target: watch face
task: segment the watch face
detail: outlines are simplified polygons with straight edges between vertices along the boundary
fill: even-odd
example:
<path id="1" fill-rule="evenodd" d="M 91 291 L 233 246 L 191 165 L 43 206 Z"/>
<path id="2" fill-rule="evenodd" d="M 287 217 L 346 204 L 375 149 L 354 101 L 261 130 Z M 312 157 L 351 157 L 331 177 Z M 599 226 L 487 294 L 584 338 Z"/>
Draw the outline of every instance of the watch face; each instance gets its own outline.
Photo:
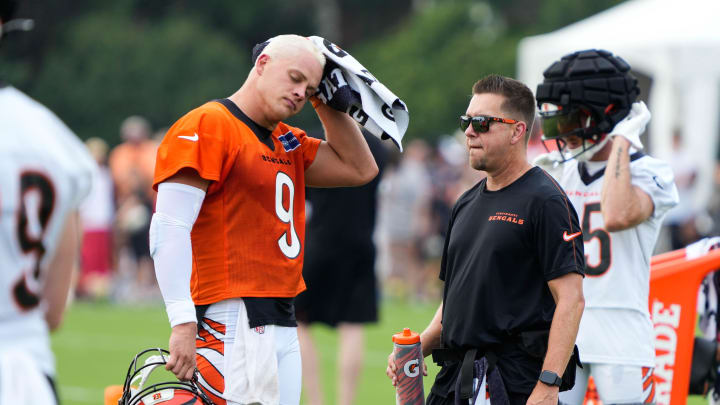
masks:
<path id="1" fill-rule="evenodd" d="M 544 383 L 548 385 L 555 386 L 560 386 L 562 381 L 560 377 L 555 373 L 551 371 L 545 370 L 544 369 L 541 373 L 539 380 Z"/>

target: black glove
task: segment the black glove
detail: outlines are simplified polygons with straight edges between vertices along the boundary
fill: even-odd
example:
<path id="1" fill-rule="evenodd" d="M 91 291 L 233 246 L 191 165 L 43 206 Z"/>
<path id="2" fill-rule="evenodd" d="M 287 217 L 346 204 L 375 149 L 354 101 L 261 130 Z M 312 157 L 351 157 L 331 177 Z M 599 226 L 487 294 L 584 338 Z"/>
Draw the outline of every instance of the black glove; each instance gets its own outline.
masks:
<path id="1" fill-rule="evenodd" d="M 348 113 L 350 109 L 353 105 L 358 106 L 362 106 L 360 94 L 351 87 L 344 76 L 342 71 L 335 62 L 328 59 L 327 58 L 322 78 L 316 96 L 326 104 L 331 107 L 341 112 Z"/>

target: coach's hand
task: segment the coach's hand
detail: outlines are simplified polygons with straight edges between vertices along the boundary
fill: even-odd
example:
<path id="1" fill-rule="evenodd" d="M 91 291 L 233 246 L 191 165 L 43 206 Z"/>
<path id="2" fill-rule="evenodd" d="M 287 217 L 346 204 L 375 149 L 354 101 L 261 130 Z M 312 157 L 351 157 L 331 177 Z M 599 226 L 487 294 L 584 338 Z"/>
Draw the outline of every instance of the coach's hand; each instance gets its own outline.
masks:
<path id="1" fill-rule="evenodd" d="M 170 356 L 166 365 L 166 370 L 172 371 L 179 380 L 190 380 L 196 368 L 196 348 L 195 344 L 197 332 L 197 325 L 194 321 L 177 325 L 173 327 L 169 341 L 169 348 Z"/>
<path id="2" fill-rule="evenodd" d="M 393 350 L 388 357 L 388 365 L 386 370 L 386 374 L 391 380 L 393 386 L 397 386 L 397 366 L 395 362 L 395 354 Z M 423 367 L 422 366 L 423 372 L 423 376 L 427 376 L 427 366 L 424 360 L 422 363 Z"/>
<path id="3" fill-rule="evenodd" d="M 550 386 L 538 381 L 530 396 L 527 401 L 527 405 L 558 405 L 559 387 Z"/>

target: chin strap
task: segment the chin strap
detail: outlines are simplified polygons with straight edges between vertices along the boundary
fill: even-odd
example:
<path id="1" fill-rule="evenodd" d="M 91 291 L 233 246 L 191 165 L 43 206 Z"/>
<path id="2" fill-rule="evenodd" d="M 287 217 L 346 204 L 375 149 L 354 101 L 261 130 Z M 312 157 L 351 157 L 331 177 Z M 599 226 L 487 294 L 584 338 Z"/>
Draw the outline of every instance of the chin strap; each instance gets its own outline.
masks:
<path id="1" fill-rule="evenodd" d="M 132 379 L 130 384 L 131 390 L 131 396 L 134 396 L 138 392 L 142 391 L 143 387 L 153 370 L 160 366 L 166 365 L 167 360 L 164 355 L 154 355 L 149 357 L 145 360 L 145 364 L 141 369 L 139 373 Z M 140 381 L 136 389 L 134 383 L 139 379 Z"/>

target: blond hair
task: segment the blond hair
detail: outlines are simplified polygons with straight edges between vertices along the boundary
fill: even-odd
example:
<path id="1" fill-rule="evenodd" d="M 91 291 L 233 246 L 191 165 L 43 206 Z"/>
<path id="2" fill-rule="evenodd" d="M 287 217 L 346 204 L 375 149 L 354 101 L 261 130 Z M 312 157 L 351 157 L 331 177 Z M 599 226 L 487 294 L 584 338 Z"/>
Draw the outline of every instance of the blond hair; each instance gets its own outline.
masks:
<path id="1" fill-rule="evenodd" d="M 290 34 L 284 34 L 271 38 L 269 43 L 263 50 L 261 54 L 266 54 L 271 57 L 277 57 L 279 58 L 289 56 L 298 51 L 299 50 L 305 50 L 314 56 L 320 64 L 324 67 L 325 63 L 325 57 L 319 49 L 307 38 L 298 35 Z"/>

